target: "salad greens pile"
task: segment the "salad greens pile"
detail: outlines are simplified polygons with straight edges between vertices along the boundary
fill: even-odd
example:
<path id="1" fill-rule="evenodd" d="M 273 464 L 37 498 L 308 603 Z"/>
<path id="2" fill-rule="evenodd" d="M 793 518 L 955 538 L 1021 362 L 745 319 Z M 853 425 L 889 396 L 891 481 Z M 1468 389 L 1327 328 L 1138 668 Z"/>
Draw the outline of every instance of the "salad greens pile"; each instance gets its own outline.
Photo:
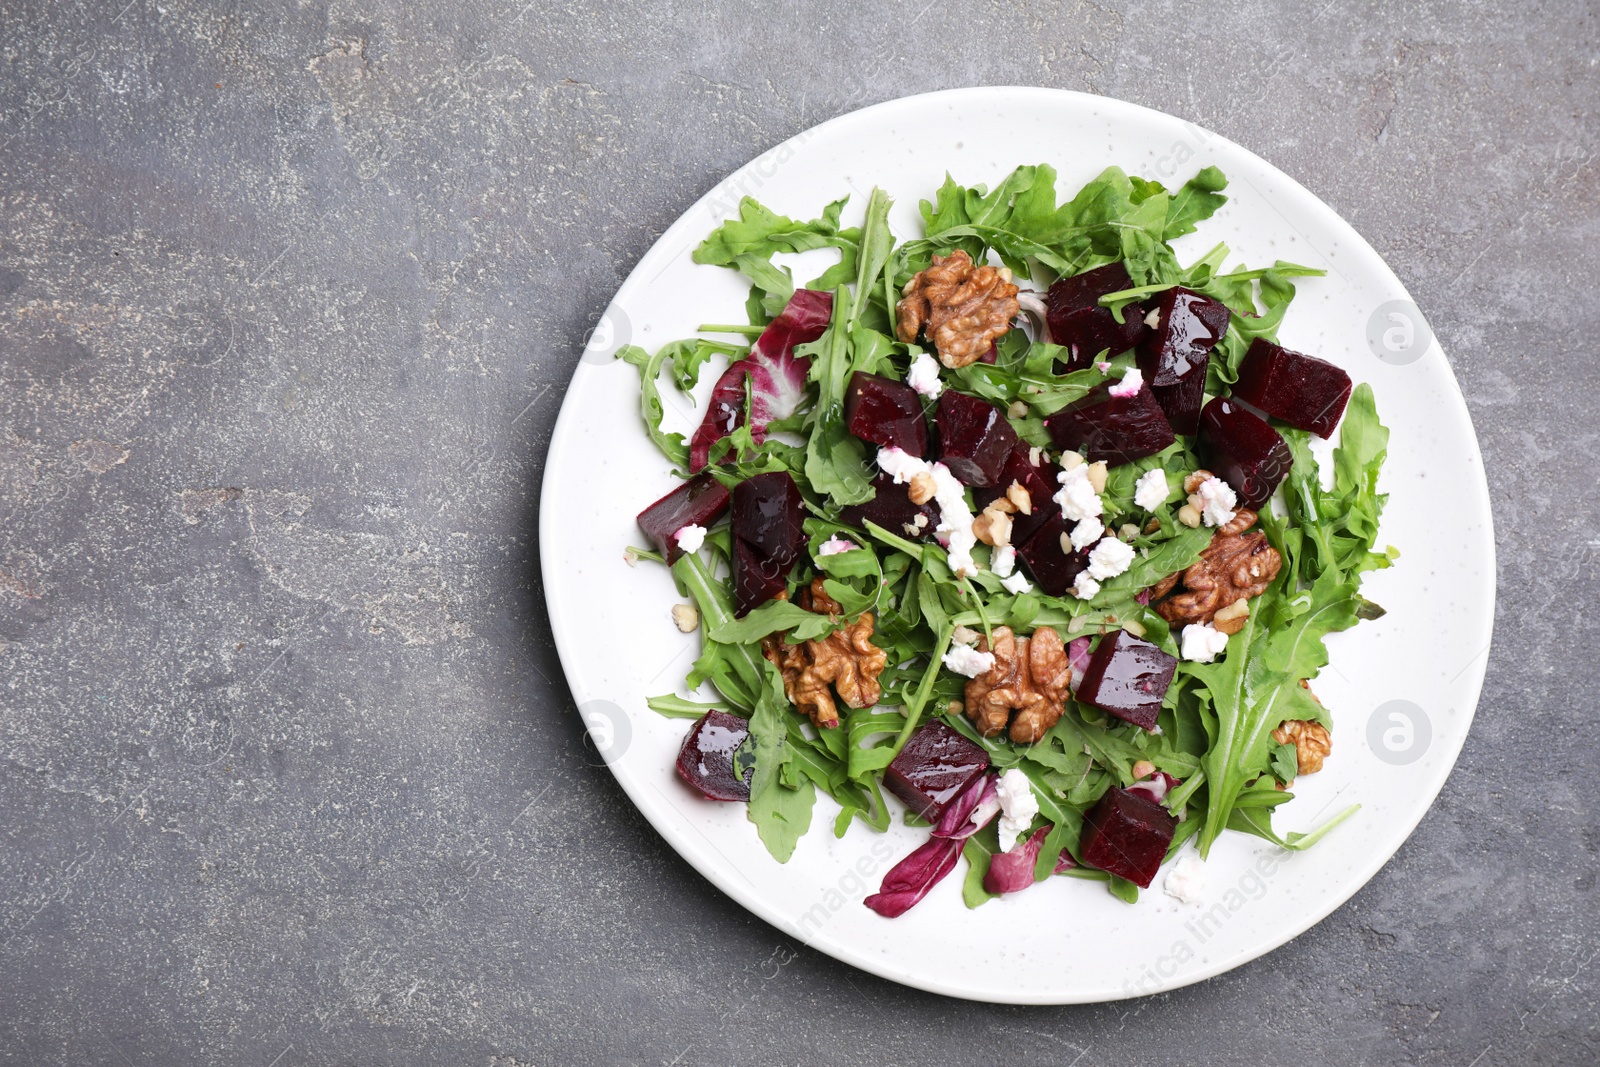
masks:
<path id="1" fill-rule="evenodd" d="M 1382 613 L 1358 593 L 1363 572 L 1388 566 L 1396 554 L 1372 551 L 1385 498 L 1376 487 L 1388 439 L 1368 385 L 1357 386 L 1347 406 L 1326 487 L 1305 431 L 1279 426 L 1295 460 L 1274 504 L 1261 508 L 1260 525 L 1284 563 L 1216 662 L 1181 662 L 1152 733 L 1069 698 L 1059 722 L 1035 745 L 979 736 L 960 708 L 966 679 L 942 665 L 956 629 L 1053 627 L 1067 640 L 1125 627 L 1176 655 L 1176 635 L 1139 594 L 1199 559 L 1215 531 L 1178 522 L 1181 493 L 1150 513 L 1132 503 L 1139 475 L 1160 467 L 1175 485 L 1203 465 L 1184 436 L 1157 455 L 1111 468 L 1103 496 L 1106 528 L 1137 522 L 1134 564 L 1088 600 L 1007 591 L 988 567 L 990 548 L 977 546 L 978 573 L 956 577 L 942 548 L 870 524 L 856 529 L 839 521 L 840 508 L 871 498 L 875 450 L 845 430 L 842 399 L 852 374 L 865 371 L 902 381 L 921 346 L 895 340 L 895 309 L 902 287 L 935 256 L 963 249 L 979 264 L 997 259 L 1042 293 L 1053 281 L 1120 260 L 1135 286 L 1100 301 L 1117 310 L 1177 284 L 1221 300 L 1234 313 L 1211 357 L 1206 393 L 1226 393 L 1253 338 L 1273 339 L 1301 279 L 1323 272 L 1281 261 L 1263 268 L 1223 270 L 1230 249 L 1220 243 L 1185 266 L 1171 247 L 1226 203 L 1224 174 L 1209 166 L 1175 190 L 1110 167 L 1062 203 L 1053 168 L 1022 165 L 991 190 L 947 180 L 921 208 L 922 236 L 898 241 L 888 226 L 889 197 L 874 189 L 860 226 L 843 226 L 844 199 L 804 222 L 778 215 L 750 198 L 695 251 L 695 261 L 736 270 L 750 283 L 746 324 L 705 325 L 698 336 L 650 352 L 628 345 L 618 355 L 640 371 L 642 415 L 650 437 L 684 477 L 689 473 L 686 438 L 663 427 L 662 387 L 690 394 L 713 357 L 737 360 L 797 290 L 792 271 L 775 256 L 830 248 L 838 259 L 803 287 L 834 292 L 832 319 L 821 338 L 794 351 L 810 359 L 801 404 L 758 434 L 744 424 L 713 445 L 709 470 L 728 487 L 762 472 L 786 471 L 805 495 L 809 549 L 791 577 L 791 591 L 819 577 L 849 619 L 875 613 L 875 643 L 889 652 L 878 706 L 842 712 L 840 728 L 818 731 L 789 704 L 778 670 L 762 655 L 761 638 L 783 632 L 791 642 L 824 636 L 846 622 L 776 599 L 736 619 L 727 574 L 732 550 L 726 524 L 711 530 L 701 552 L 685 552 L 671 568 L 680 590 L 699 608 L 705 642 L 684 684 L 687 693 L 712 685 L 718 698 L 708 703 L 669 693 L 648 701 L 663 716 L 698 717 L 715 707 L 748 717 L 754 760 L 748 813 L 770 854 L 785 862 L 811 824 L 818 790 L 838 803 L 837 836 L 857 820 L 881 832 L 891 823 L 880 776 L 916 728 L 938 716 L 987 751 L 994 767 L 1026 773 L 1050 832 L 1038 857 L 1036 879 L 1051 875 L 1063 850 L 1076 856 L 1084 814 L 1109 788 L 1130 786 L 1142 760 L 1180 781 L 1165 802 L 1180 821 L 1168 857 L 1193 836 L 1203 856 L 1226 828 L 1250 833 L 1291 849 L 1305 849 L 1355 808 L 1312 831 L 1280 834 L 1271 822 L 1297 769 L 1293 745 L 1276 745 L 1271 732 L 1285 720 L 1328 721 L 1328 713 L 1305 686 L 1328 662 L 1325 637 Z M 1112 359 L 1113 368 L 1057 373 L 1067 353 L 1017 327 L 1002 336 L 995 362 L 941 370 L 944 386 L 997 403 L 1025 442 L 1055 452 L 1042 421 L 1132 364 L 1132 353 Z M 982 881 L 997 835 L 992 824 L 966 841 L 968 905 L 990 899 Z M 1104 880 L 1124 900 L 1137 898 L 1134 884 L 1081 867 L 1066 873 Z M 821 545 L 837 534 L 869 550 L 819 554 Z"/>

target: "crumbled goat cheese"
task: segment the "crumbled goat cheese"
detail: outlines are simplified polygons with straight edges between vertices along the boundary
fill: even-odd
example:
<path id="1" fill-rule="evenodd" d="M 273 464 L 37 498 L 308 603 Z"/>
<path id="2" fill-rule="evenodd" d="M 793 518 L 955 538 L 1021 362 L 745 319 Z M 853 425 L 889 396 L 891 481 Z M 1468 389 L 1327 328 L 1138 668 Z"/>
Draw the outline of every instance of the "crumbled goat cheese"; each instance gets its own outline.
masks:
<path id="1" fill-rule="evenodd" d="M 1001 806 L 1001 816 L 998 827 L 1000 851 L 1009 851 L 1015 845 L 1020 834 L 1025 832 L 1039 812 L 1039 806 L 1026 773 L 1014 767 L 1004 771 L 997 784 L 997 793 Z"/>
<path id="2" fill-rule="evenodd" d="M 935 481 L 935 500 L 940 512 L 940 521 L 935 529 L 936 533 L 943 534 L 951 569 L 958 576 L 969 576 L 977 573 L 978 568 L 971 554 L 977 540 L 972 528 L 974 516 L 966 504 L 964 487 L 942 463 L 929 463 L 898 448 L 881 448 L 877 456 L 878 466 L 899 484 L 908 482 L 918 474 L 927 472 Z"/>
<path id="3" fill-rule="evenodd" d="M 1130 397 L 1136 395 L 1144 385 L 1142 373 L 1138 367 L 1130 367 L 1117 385 L 1111 386 L 1108 391 L 1110 396 L 1121 398 Z"/>
<path id="4" fill-rule="evenodd" d="M 706 528 L 694 524 L 690 524 L 678 529 L 674 535 L 674 539 L 681 550 L 690 553 L 697 552 L 703 545 L 707 532 Z"/>
<path id="5" fill-rule="evenodd" d="M 1063 471 L 1057 478 L 1062 487 L 1053 498 L 1061 510 L 1064 518 L 1074 522 L 1100 515 L 1103 510 L 1102 502 L 1089 480 L 1087 465 L 1079 465 Z"/>
<path id="6" fill-rule="evenodd" d="M 1145 472 L 1136 483 L 1134 502 L 1136 506 L 1147 511 L 1152 511 L 1164 504 L 1171 492 L 1165 471 L 1158 468 Z"/>
<path id="7" fill-rule="evenodd" d="M 1195 662 L 1210 662 L 1226 649 L 1228 635 L 1220 632 L 1208 624 L 1191 624 L 1184 627 L 1182 632 L 1181 649 L 1182 659 Z"/>
<path id="8" fill-rule="evenodd" d="M 909 368 L 906 382 L 915 392 L 930 399 L 937 398 L 943 390 L 943 384 L 939 375 L 940 363 L 926 352 L 916 354 Z"/>
<path id="9" fill-rule="evenodd" d="M 1127 571 L 1131 565 L 1135 555 L 1133 547 L 1114 537 L 1105 537 L 1098 542 L 1089 554 L 1088 574 L 1094 579 L 1102 581 L 1115 577 Z"/>
<path id="10" fill-rule="evenodd" d="M 1099 361 L 1094 364 L 1096 369 L 1103 374 L 1107 374 L 1111 370 L 1112 364 L 1108 361 Z"/>
<path id="11" fill-rule="evenodd" d="M 1101 539 L 1105 533 L 1105 528 L 1103 523 L 1099 518 L 1091 516 L 1080 520 L 1074 527 L 1070 535 L 1070 542 L 1074 551 L 1080 551 Z"/>
<path id="12" fill-rule="evenodd" d="M 1001 583 L 1002 587 L 1013 594 L 1020 595 L 1030 592 L 1033 588 L 1026 576 L 1020 573 L 1014 573 L 1003 579 Z"/>
<path id="13" fill-rule="evenodd" d="M 1089 600 L 1096 596 L 1100 590 L 1100 584 L 1085 571 L 1078 574 L 1074 584 L 1069 590 L 1072 595 L 1080 599 Z"/>
<path id="14" fill-rule="evenodd" d="M 1002 578 L 1010 577 L 1015 570 L 1016 556 L 1015 546 L 1008 544 L 995 549 L 991 559 L 991 570 L 998 576 Z"/>
<path id="15" fill-rule="evenodd" d="M 826 557 L 854 550 L 857 546 L 851 541 L 835 535 L 820 545 L 818 551 L 818 557 Z"/>
<path id="16" fill-rule="evenodd" d="M 949 649 L 943 658 L 944 666 L 957 673 L 972 679 L 986 673 L 994 666 L 994 654 L 987 652 L 981 652 L 969 645 L 956 644 Z"/>
<path id="17" fill-rule="evenodd" d="M 1204 523 L 1209 526 L 1220 526 L 1232 521 L 1236 513 L 1237 497 L 1232 487 L 1219 478 L 1213 476 L 1202 483 L 1195 495 L 1198 499 L 1193 503 L 1201 511 Z"/>
<path id="18" fill-rule="evenodd" d="M 1195 903 L 1199 901 L 1205 889 L 1205 865 L 1196 853 L 1190 852 L 1180 858 L 1169 871 L 1163 883 L 1163 887 L 1166 894 L 1183 903 Z"/>

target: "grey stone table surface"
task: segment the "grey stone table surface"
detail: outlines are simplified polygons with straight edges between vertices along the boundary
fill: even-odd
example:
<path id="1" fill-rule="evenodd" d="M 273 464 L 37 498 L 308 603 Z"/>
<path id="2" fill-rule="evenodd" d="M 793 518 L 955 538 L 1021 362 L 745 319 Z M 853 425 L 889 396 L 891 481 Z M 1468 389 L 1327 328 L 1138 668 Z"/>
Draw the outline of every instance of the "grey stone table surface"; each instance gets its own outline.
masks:
<path id="1" fill-rule="evenodd" d="M 1298 1063 L 1467 1065 L 1600 1062 L 1593 668 L 1597 645 L 1600 272 L 1600 16 L 1583 0 L 1498 9 L 1484 3 L 847 2 L 753 8 L 735 3 L 147 0 L 5 0 L 0 18 L 0 1062 L 20 1064 L 480 1064 Z M 1498 513 L 1500 617 L 1478 721 L 1445 791 L 1409 843 L 1352 902 L 1280 951 L 1201 985 L 1135 1002 L 1053 1010 L 950 1001 L 878 980 L 793 943 L 719 894 L 658 838 L 588 751 L 554 651 L 539 582 L 538 492 L 551 429 L 586 332 L 656 235 L 731 169 L 808 126 L 863 105 L 937 87 L 1016 83 L 1084 89 L 1171 111 L 1240 142 L 1288 171 L 1352 221 L 1403 277 L 1449 351 L 1480 433 Z"/>

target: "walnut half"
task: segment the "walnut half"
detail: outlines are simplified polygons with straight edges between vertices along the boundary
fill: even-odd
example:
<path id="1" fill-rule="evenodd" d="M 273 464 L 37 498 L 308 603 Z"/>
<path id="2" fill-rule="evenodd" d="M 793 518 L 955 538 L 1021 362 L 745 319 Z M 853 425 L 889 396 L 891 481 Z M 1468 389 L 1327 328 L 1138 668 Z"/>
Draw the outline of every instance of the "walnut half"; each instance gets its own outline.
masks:
<path id="1" fill-rule="evenodd" d="M 1312 720 L 1287 720 L 1272 731 L 1272 736 L 1277 745 L 1293 744 L 1296 750 L 1297 774 L 1304 775 L 1314 773 L 1321 769 L 1325 758 L 1331 754 L 1331 737 L 1326 727 Z"/>
<path id="2" fill-rule="evenodd" d="M 1008 730 L 1011 740 L 1021 743 L 1036 743 L 1061 717 L 1071 677 L 1066 651 L 1059 635 L 1051 627 L 1038 627 L 1030 637 L 1016 637 L 1009 627 L 1000 626 L 992 630 L 993 644 L 980 637 L 978 649 L 994 653 L 994 665 L 984 674 L 969 680 L 965 687 L 965 710 L 983 736 L 994 736 Z"/>
<path id="3" fill-rule="evenodd" d="M 887 652 L 870 641 L 874 628 L 874 615 L 865 611 L 854 624 L 849 624 L 823 638 L 792 644 L 776 633 L 763 639 L 763 654 L 780 669 L 787 698 L 819 728 L 837 727 L 840 721 L 834 693 L 852 709 L 874 706 L 882 695 L 878 679 L 886 666 Z M 824 592 L 823 579 L 817 578 L 799 596 L 800 605 L 821 614 L 838 615 L 842 607 Z"/>
<path id="4" fill-rule="evenodd" d="M 1168 576 L 1150 589 L 1152 607 L 1175 628 L 1196 623 L 1212 623 L 1223 610 L 1224 617 L 1216 628 L 1230 634 L 1242 629 L 1248 613 L 1235 605 L 1260 595 L 1281 571 L 1282 559 L 1261 531 L 1245 533 L 1257 520 L 1256 512 L 1239 508 L 1233 520 L 1218 528 L 1198 561 L 1180 573 Z"/>
<path id="5" fill-rule="evenodd" d="M 911 344 L 924 332 L 935 347 L 942 363 L 949 368 L 964 367 L 980 359 L 997 339 L 1005 334 L 1019 313 L 1018 288 L 1012 281 L 1010 269 L 975 265 L 966 251 L 959 249 L 944 257 L 934 256 L 930 267 L 914 276 L 903 289 L 903 296 L 897 305 L 897 338 Z"/>

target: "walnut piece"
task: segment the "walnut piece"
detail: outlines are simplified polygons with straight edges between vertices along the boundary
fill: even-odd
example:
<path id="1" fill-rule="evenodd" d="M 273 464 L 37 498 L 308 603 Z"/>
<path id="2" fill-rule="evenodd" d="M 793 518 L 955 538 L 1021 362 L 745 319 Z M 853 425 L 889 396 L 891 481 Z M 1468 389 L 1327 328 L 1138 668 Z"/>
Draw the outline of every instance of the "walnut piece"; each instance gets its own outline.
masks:
<path id="1" fill-rule="evenodd" d="M 1326 727 L 1312 720 L 1286 720 L 1271 733 L 1276 744 L 1293 744 L 1296 750 L 1297 774 L 1304 775 L 1314 773 L 1322 768 L 1324 759 L 1331 754 L 1331 737 Z"/>
<path id="2" fill-rule="evenodd" d="M 965 683 L 965 710 L 983 736 L 994 736 L 1008 730 L 1011 740 L 1021 743 L 1036 743 L 1060 719 L 1070 683 L 1071 672 L 1063 642 L 1053 629 L 1041 626 L 1029 637 L 1016 637 L 1008 626 L 994 628 L 992 648 L 987 639 L 980 639 L 978 648 L 993 653 L 996 661 L 989 671 Z"/>
<path id="3" fill-rule="evenodd" d="M 934 256 L 930 267 L 914 276 L 905 287 L 897 308 L 897 336 L 902 342 L 911 343 L 925 332 L 946 368 L 961 368 L 981 358 L 995 341 L 1010 329 L 1012 320 L 1019 314 L 1018 287 L 1012 282 L 1010 269 L 974 265 L 968 253 L 959 249 L 944 257 Z"/>
<path id="4" fill-rule="evenodd" d="M 854 624 L 849 624 L 823 638 L 792 644 L 776 633 L 763 639 L 763 654 L 780 669 L 787 698 L 819 728 L 838 727 L 840 720 L 834 694 L 851 708 L 865 708 L 876 704 L 882 694 L 878 679 L 886 665 L 887 652 L 870 641 L 874 628 L 874 615 L 865 611 Z M 823 579 L 818 577 L 797 599 L 808 611 L 838 616 L 842 607 L 824 592 Z"/>
<path id="5" fill-rule="evenodd" d="M 1242 629 L 1249 610 L 1236 607 L 1237 603 L 1260 595 L 1281 570 L 1282 558 L 1260 531 L 1244 533 L 1257 519 L 1256 512 L 1239 508 L 1233 520 L 1218 528 L 1198 561 L 1180 573 L 1168 576 L 1149 589 L 1153 609 L 1175 627 L 1213 621 L 1221 609 L 1228 609 L 1223 626 L 1231 626 L 1230 633 Z"/>

